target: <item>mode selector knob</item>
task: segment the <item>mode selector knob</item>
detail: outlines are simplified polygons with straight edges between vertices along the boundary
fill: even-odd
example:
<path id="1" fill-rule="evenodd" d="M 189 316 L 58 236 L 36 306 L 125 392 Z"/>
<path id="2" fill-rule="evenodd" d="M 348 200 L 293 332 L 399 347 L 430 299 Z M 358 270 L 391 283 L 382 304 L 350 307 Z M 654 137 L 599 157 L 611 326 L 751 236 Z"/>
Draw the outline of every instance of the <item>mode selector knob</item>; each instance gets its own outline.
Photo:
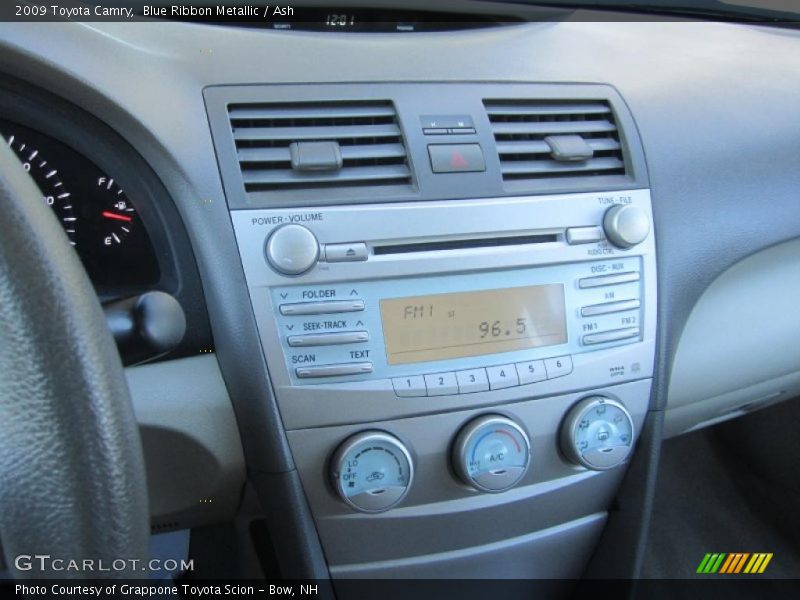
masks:
<path id="1" fill-rule="evenodd" d="M 633 449 L 634 435 L 634 425 L 630 414 L 622 403 L 600 396 L 593 396 L 584 399 L 571 408 L 562 425 L 560 436 L 561 448 L 564 454 L 571 462 L 593 470 L 606 470 L 614 467 L 625 461 Z"/>
<path id="2" fill-rule="evenodd" d="M 275 229 L 266 241 L 265 252 L 269 264 L 277 271 L 286 275 L 298 275 L 307 271 L 315 265 L 319 257 L 319 244 L 313 233 L 306 227 L 295 224 L 286 224 Z"/>
<path id="3" fill-rule="evenodd" d="M 614 245 L 623 249 L 630 248 L 644 241 L 650 233 L 650 220 L 646 212 L 637 206 L 617 204 L 606 211 L 603 221 L 603 226 L 607 239 Z"/>

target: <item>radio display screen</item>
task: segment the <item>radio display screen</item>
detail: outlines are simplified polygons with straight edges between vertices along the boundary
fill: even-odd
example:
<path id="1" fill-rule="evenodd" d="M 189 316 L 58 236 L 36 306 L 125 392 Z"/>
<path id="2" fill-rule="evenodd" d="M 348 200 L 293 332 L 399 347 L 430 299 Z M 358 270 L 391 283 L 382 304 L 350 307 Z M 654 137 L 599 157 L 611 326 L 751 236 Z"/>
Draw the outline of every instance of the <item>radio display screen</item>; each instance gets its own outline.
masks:
<path id="1" fill-rule="evenodd" d="M 561 283 L 533 286 L 386 299 L 379 301 L 388 365 L 396 365 L 468 357 L 562 344 L 567 342 L 564 287 Z"/>

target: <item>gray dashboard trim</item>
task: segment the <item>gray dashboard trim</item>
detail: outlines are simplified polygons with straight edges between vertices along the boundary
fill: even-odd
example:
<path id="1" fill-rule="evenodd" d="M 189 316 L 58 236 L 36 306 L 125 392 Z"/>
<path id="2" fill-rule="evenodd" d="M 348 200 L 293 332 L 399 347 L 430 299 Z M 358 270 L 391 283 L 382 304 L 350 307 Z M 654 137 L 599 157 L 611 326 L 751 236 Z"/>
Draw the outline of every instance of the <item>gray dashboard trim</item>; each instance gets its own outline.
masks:
<path id="1" fill-rule="evenodd" d="M 597 513 L 539 531 L 480 546 L 401 559 L 335 566 L 331 567 L 332 579 L 365 578 L 375 579 L 388 578 L 401 578 L 493 579 L 518 578 L 519 573 L 528 573 L 528 579 L 569 579 L 582 571 L 590 557 L 584 549 L 591 548 L 601 536 L 606 520 L 606 513 Z"/>
<path id="2" fill-rule="evenodd" d="M 139 426 L 146 463 L 152 525 L 156 530 L 179 529 L 231 520 L 237 511 L 245 478 L 245 466 L 238 429 L 227 391 L 214 354 L 127 368 L 126 374 L 136 416 Z"/>

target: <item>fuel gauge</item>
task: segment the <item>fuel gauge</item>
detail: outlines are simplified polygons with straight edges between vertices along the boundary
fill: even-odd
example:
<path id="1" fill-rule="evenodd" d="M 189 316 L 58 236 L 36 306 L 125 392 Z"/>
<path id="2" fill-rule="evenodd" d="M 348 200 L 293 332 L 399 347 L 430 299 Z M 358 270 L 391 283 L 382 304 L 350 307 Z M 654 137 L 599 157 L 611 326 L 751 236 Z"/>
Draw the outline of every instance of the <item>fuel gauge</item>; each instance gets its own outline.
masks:
<path id="1" fill-rule="evenodd" d="M 135 224 L 136 218 L 136 212 L 122 188 L 111 178 L 104 176 L 99 176 L 96 183 L 99 190 L 98 197 L 102 200 L 99 206 L 100 214 L 100 233 L 102 246 L 111 247 L 121 245 L 131 232 Z"/>

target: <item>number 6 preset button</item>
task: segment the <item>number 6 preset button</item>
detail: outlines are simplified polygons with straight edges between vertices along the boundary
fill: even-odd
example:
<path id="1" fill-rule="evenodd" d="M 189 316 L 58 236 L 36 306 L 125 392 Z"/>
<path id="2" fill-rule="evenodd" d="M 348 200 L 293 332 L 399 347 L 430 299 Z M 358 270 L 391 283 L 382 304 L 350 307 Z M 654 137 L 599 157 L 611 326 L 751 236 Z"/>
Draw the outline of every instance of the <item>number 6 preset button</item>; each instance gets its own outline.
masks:
<path id="1" fill-rule="evenodd" d="M 465 370 L 456 372 L 456 376 L 458 384 L 459 393 L 471 393 L 490 390 L 489 385 L 488 377 L 484 368 L 477 368 L 475 369 Z"/>
<path id="2" fill-rule="evenodd" d="M 458 393 L 458 386 L 456 376 L 454 372 L 446 372 L 424 376 L 428 396 L 449 395 Z"/>

